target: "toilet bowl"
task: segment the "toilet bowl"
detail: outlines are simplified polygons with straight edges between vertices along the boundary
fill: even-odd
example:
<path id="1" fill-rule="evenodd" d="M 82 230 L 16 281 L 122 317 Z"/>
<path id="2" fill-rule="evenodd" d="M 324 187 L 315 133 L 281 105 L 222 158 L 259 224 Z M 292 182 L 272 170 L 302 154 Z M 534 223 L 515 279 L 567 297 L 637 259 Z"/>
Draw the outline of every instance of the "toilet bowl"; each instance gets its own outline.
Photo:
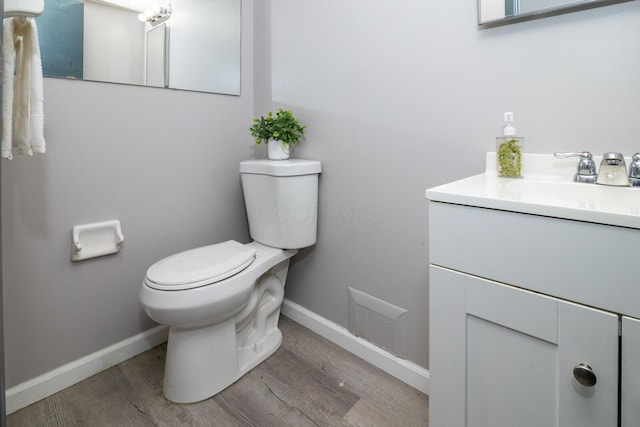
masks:
<path id="1" fill-rule="evenodd" d="M 276 351 L 283 341 L 278 323 L 289 263 L 298 249 L 315 244 L 317 224 L 317 179 L 321 165 L 318 161 L 296 160 L 276 161 L 256 160 L 241 162 L 240 169 L 252 242 L 244 244 L 231 240 L 173 254 L 153 264 L 148 270 L 140 290 L 140 301 L 145 312 L 156 322 L 170 326 L 163 385 L 163 393 L 167 399 L 180 403 L 192 403 L 211 397 L 226 388 Z"/>
<path id="2" fill-rule="evenodd" d="M 283 296 L 289 260 L 297 251 L 272 248 L 255 242 L 244 245 L 234 241 L 229 241 L 186 251 L 161 260 L 150 268 L 140 292 L 140 299 L 148 315 L 158 323 L 170 326 L 163 389 L 165 396 L 171 401 L 185 403 L 200 401 L 218 393 L 274 352 L 280 346 L 282 339 L 277 323 Z M 189 277 L 185 268 L 201 262 L 217 250 L 225 250 L 235 255 L 243 250 L 250 262 L 230 277 L 217 281 L 215 276 L 208 278 L 211 282 L 207 283 L 206 273 Z M 192 288 L 184 284 L 197 277 Z M 177 290 L 166 290 L 170 286 L 175 286 Z M 212 271 L 217 264 L 211 264 Z M 162 288 L 158 289 L 158 280 Z"/>

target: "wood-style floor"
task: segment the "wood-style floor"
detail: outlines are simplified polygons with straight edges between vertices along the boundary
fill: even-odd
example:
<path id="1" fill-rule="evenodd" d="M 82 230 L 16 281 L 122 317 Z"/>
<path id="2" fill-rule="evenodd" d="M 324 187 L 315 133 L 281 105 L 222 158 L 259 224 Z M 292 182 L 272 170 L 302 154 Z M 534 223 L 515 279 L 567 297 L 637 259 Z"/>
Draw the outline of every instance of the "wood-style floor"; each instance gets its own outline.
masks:
<path id="1" fill-rule="evenodd" d="M 388 426 L 428 426 L 428 397 L 281 315 L 280 326 L 284 336 L 284 343 L 276 353 L 231 386 L 214 397 L 199 403 L 186 405 L 172 403 L 164 399 L 161 390 L 166 345 L 161 345 L 60 392 L 8 416 L 7 426 L 89 426 L 93 427 L 156 426 L 363 426 L 371 427 Z"/>

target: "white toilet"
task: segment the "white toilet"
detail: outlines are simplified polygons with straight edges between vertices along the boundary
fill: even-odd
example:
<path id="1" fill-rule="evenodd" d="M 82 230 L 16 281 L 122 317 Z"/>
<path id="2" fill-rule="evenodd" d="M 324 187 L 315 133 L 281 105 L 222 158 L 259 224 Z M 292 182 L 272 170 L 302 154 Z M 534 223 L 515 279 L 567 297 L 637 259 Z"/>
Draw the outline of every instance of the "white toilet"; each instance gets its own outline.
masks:
<path id="1" fill-rule="evenodd" d="M 211 397 L 230 385 L 277 350 L 283 340 L 278 323 L 290 258 L 296 254 L 298 249 L 313 245 L 316 241 L 317 221 L 318 176 L 321 171 L 320 161 L 297 160 L 259 160 L 242 161 L 239 165 L 250 232 L 253 242 L 246 244 L 230 241 L 188 250 L 160 260 L 149 268 L 140 290 L 140 300 L 145 311 L 155 322 L 170 326 L 164 375 L 163 392 L 167 399 L 180 403 L 192 403 Z"/>

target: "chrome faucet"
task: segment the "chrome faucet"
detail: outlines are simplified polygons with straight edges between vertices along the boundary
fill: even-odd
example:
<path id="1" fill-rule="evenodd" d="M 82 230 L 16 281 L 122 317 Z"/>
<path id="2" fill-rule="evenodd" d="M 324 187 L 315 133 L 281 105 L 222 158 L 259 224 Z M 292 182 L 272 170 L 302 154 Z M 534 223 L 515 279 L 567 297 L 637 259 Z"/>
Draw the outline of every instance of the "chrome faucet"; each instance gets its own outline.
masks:
<path id="1" fill-rule="evenodd" d="M 629 180 L 627 174 L 626 164 L 623 156 L 621 153 L 611 152 L 604 153 L 597 177 L 596 183 L 599 184 L 614 186 L 629 186 Z"/>
<path id="2" fill-rule="evenodd" d="M 595 183 L 597 179 L 596 166 L 591 153 L 587 151 L 576 153 L 554 153 L 554 156 L 558 158 L 579 157 L 580 159 L 577 168 L 577 172 L 574 177 L 574 182 Z"/>
<path id="3" fill-rule="evenodd" d="M 629 184 L 632 186 L 640 186 L 640 153 L 635 153 L 632 157 L 632 161 L 629 167 Z"/>

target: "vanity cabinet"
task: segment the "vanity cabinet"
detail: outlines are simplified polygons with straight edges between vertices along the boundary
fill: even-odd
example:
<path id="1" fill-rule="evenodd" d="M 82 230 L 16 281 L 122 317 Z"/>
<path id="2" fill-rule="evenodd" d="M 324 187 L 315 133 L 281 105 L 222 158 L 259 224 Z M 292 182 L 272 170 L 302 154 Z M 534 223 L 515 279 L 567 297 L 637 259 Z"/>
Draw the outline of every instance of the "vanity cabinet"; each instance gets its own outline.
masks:
<path id="1" fill-rule="evenodd" d="M 640 423 L 640 279 L 633 271 L 637 263 L 636 250 L 640 242 L 640 230 L 630 228 L 433 201 L 429 205 L 430 255 L 430 427 L 500 427 L 505 426 L 610 427 L 637 427 Z"/>
<path id="2" fill-rule="evenodd" d="M 622 325 L 621 346 L 622 350 L 621 359 L 621 412 L 622 426 L 628 427 L 640 425 L 640 320 L 622 316 Z"/>

